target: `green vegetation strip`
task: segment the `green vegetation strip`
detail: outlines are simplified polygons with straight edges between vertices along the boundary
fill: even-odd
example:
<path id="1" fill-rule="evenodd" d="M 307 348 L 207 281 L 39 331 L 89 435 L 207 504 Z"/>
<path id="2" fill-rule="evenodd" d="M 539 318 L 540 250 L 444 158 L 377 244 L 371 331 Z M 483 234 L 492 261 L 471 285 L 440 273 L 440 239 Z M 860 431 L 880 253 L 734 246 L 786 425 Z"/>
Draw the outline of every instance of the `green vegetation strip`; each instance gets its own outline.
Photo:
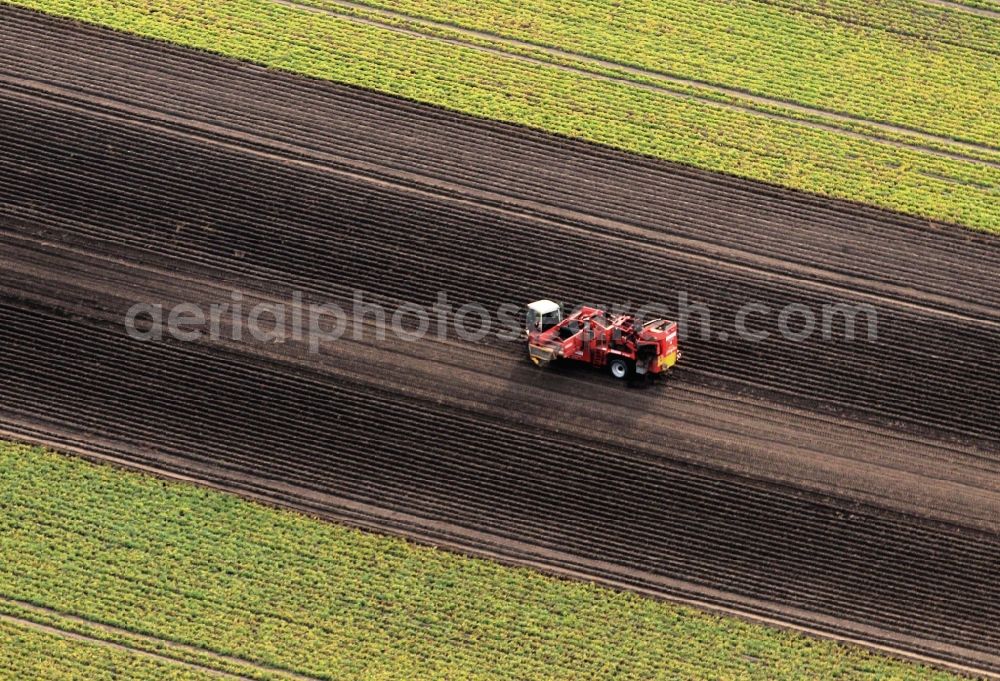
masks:
<path id="1" fill-rule="evenodd" d="M 472 0 L 358 0 L 366 4 L 500 35 L 689 79 L 946 136 L 995 146 L 1000 138 L 1000 117 L 991 114 L 1000 108 L 1000 22 L 911 0 L 868 9 L 856 1 L 799 2 L 795 8 L 755 0 L 632 0 L 623 3 L 604 0 L 497 0 L 487 3 Z"/>
<path id="2" fill-rule="evenodd" d="M 30 605 L 0 596 L 0 617 L 16 618 L 20 624 L 33 625 L 58 630 L 62 634 L 80 636 L 115 647 L 128 649 L 133 654 L 145 654 L 180 662 L 182 667 L 188 668 L 192 665 L 214 672 L 260 681 L 296 681 L 296 677 L 287 672 L 249 664 L 240 660 L 228 658 L 209 651 L 127 631 L 65 614 L 42 607 Z"/>
<path id="3" fill-rule="evenodd" d="M 209 672 L 203 672 L 102 644 L 74 639 L 5 620 L 0 620 L 0 678 L 24 681 L 32 679 L 106 681 L 125 679 L 136 681 L 206 681 L 224 678 Z"/>
<path id="4" fill-rule="evenodd" d="M 483 117 L 507 121 L 669 160 L 834 197 L 840 197 L 1000 233 L 1000 168 L 807 127 L 795 122 L 769 119 L 752 112 L 724 108 L 683 95 L 651 91 L 545 65 L 527 63 L 466 46 L 357 23 L 351 19 L 306 11 L 263 0 L 170 0 L 164 3 L 139 0 L 17 0 L 16 4 L 211 51 L 310 76 L 357 85 Z"/>
<path id="5" fill-rule="evenodd" d="M 749 111 L 855 133 L 879 140 L 894 142 L 921 150 L 931 150 L 954 156 L 1000 164 L 1000 149 L 949 140 L 941 137 L 857 118 L 850 118 L 816 109 L 802 108 L 800 104 L 761 99 L 734 88 L 725 89 L 650 71 L 608 61 L 555 47 L 536 45 L 518 38 L 497 36 L 482 30 L 408 15 L 392 10 L 349 0 L 275 0 L 342 16 L 357 18 L 435 38 L 461 42 L 468 45 L 618 80 L 731 107 L 739 107 Z"/>
<path id="6" fill-rule="evenodd" d="M 189 662 L 258 678 L 281 678 L 278 669 L 324 679 L 641 679 L 810 678 L 947 679 L 950 675 L 849 647 L 584 584 L 557 579 L 342 527 L 197 487 L 171 483 L 16 444 L 0 443 L 0 611 L 20 618 L 176 658 L 181 643 Z M 2 630 L 0 659 L 14 646 L 21 669 L 44 664 L 53 645 L 72 647 L 74 664 L 107 665 L 108 649 L 45 639 L 26 647 L 16 643 L 27 634 Z M 246 661 L 247 665 L 218 662 L 219 655 Z M 254 673 L 251 664 L 274 671 Z"/>

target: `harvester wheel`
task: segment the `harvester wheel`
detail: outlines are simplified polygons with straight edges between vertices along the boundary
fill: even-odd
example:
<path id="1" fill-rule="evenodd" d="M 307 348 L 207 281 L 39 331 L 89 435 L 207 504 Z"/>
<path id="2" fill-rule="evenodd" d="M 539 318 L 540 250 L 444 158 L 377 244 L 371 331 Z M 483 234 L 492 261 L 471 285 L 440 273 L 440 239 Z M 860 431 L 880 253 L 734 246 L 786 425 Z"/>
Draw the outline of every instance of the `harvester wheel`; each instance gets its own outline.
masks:
<path id="1" fill-rule="evenodd" d="M 631 366 L 627 359 L 618 357 L 612 359 L 609 363 L 609 368 L 611 375 L 617 379 L 626 379 L 631 373 Z"/>

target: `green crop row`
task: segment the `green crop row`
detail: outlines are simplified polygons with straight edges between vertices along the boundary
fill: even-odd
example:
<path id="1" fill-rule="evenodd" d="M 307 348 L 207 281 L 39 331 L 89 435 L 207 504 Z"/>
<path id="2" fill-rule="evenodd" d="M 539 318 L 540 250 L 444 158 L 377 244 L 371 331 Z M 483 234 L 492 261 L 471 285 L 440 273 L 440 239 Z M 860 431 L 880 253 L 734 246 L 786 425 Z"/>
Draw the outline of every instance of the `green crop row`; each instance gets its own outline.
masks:
<path id="1" fill-rule="evenodd" d="M 0 615 L 18 619 L 18 624 L 27 623 L 58 631 L 58 635 L 63 635 L 70 638 L 75 635 L 118 648 L 125 647 L 136 654 L 147 653 L 210 671 L 221 672 L 256 681 L 288 681 L 288 673 L 257 666 L 232 659 L 221 657 L 200 649 L 178 645 L 174 642 L 158 639 L 108 627 L 51 610 L 0 597 Z"/>
<path id="2" fill-rule="evenodd" d="M 634 152 L 820 194 L 853 200 L 1000 233 L 1000 168 L 922 152 L 723 107 L 682 95 L 651 91 L 545 65 L 527 63 L 461 45 L 409 35 L 336 17 L 294 9 L 263 0 L 230 0 L 224 3 L 189 0 L 151 3 L 143 0 L 17 0 L 17 4 L 219 53 L 310 76 L 349 83 L 483 117 L 513 122 Z"/>
<path id="3" fill-rule="evenodd" d="M 561 580 L 361 532 L 197 487 L 175 484 L 5 442 L 0 445 L 0 556 L 0 612 L 35 618 L 32 609 L 16 610 L 8 598 L 117 628 L 270 667 L 330 679 L 658 679 L 813 678 L 946 679 L 952 676 L 853 648 L 575 582 Z M 70 656 L 101 665 L 107 651 L 82 649 Z M 125 634 L 109 641 L 138 645 Z"/>
<path id="4" fill-rule="evenodd" d="M 954 138 L 995 146 L 1000 138 L 1000 117 L 991 114 L 1000 109 L 1000 22 L 910 0 L 904 7 L 858 11 L 855 3 L 832 4 L 802 3 L 811 8 L 828 7 L 835 14 L 800 11 L 757 0 L 636 0 L 621 4 L 600 0 L 498 0 L 488 3 L 467 0 L 361 0 L 367 4 L 689 79 Z M 963 40 L 968 35 L 973 44 L 989 46 L 985 52 L 937 39 L 938 35 Z M 904 30 L 911 26 L 923 40 L 898 34 L 896 20 Z M 853 16 L 870 17 L 874 14 L 882 19 L 870 24 L 851 20 Z M 892 31 L 877 26 L 892 21 Z"/>
<path id="5" fill-rule="evenodd" d="M 118 679 L 127 679 L 131 681 L 208 681 L 219 677 L 183 666 L 151 658 L 102 644 L 68 638 L 55 633 L 41 631 L 9 621 L 0 621 L 0 678 L 16 681 L 39 680 L 64 681 L 112 681 Z"/>
<path id="6" fill-rule="evenodd" d="M 301 0 L 307 4 L 346 17 L 358 17 L 385 25 L 423 34 L 431 38 L 462 42 L 469 45 L 559 66 L 651 87 L 695 99 L 777 116 L 790 120 L 836 128 L 887 142 L 967 157 L 971 161 L 978 160 L 1000 164 L 1000 149 L 965 145 L 942 138 L 924 136 L 917 132 L 884 127 L 862 119 L 836 118 L 819 111 L 790 107 L 786 104 L 755 100 L 744 95 L 663 78 L 652 72 L 638 72 L 614 63 L 589 61 L 569 52 L 553 52 L 543 47 L 484 34 L 474 34 L 446 23 L 427 23 L 419 18 L 380 12 L 378 8 L 358 5 L 344 6 L 325 0 Z M 846 3 L 855 0 L 840 0 Z"/>

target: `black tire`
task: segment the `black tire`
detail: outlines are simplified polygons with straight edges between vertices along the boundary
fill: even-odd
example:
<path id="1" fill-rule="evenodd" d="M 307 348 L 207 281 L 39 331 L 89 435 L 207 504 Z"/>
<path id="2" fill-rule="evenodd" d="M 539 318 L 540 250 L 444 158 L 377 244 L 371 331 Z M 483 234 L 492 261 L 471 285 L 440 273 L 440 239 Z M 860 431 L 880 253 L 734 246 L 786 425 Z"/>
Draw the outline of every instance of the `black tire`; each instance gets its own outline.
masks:
<path id="1" fill-rule="evenodd" d="M 611 375 L 615 378 L 621 380 L 629 378 L 633 375 L 634 370 L 630 361 L 620 357 L 615 357 L 610 360 L 608 365 Z"/>

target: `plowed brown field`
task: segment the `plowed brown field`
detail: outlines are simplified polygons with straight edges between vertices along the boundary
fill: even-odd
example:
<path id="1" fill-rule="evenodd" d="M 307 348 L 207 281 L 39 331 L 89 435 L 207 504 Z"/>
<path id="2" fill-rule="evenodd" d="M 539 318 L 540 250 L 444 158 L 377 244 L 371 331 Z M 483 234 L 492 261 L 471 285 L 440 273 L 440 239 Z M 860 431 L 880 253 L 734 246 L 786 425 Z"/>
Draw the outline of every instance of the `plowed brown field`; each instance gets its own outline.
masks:
<path id="1" fill-rule="evenodd" d="M 534 562 L 1000 671 L 1000 446 L 1000 241 L 961 230 L 686 169 L 329 84 L 307 80 L 0 7 L 0 340 L 3 344 L 0 423 L 7 432 L 128 460 L 369 524 L 513 559 Z M 251 342 L 139 343 L 125 337 L 121 315 L 132 302 L 214 302 L 235 287 L 251 299 L 287 301 L 295 289 L 316 300 L 347 301 L 356 289 L 375 302 L 433 304 L 437 294 L 490 307 L 542 297 L 622 303 L 675 302 L 679 290 L 712 311 L 713 334 L 687 339 L 683 367 L 667 383 L 632 391 L 601 375 L 569 369 L 547 374 L 526 365 L 520 344 L 492 339 L 475 344 L 435 338 L 415 343 L 345 339 L 309 356 L 301 342 L 270 346 Z M 739 306 L 756 300 L 772 307 L 864 302 L 878 312 L 878 340 L 782 339 L 773 316 L 755 320 L 773 338 L 761 344 L 733 338 L 731 322 Z"/>

